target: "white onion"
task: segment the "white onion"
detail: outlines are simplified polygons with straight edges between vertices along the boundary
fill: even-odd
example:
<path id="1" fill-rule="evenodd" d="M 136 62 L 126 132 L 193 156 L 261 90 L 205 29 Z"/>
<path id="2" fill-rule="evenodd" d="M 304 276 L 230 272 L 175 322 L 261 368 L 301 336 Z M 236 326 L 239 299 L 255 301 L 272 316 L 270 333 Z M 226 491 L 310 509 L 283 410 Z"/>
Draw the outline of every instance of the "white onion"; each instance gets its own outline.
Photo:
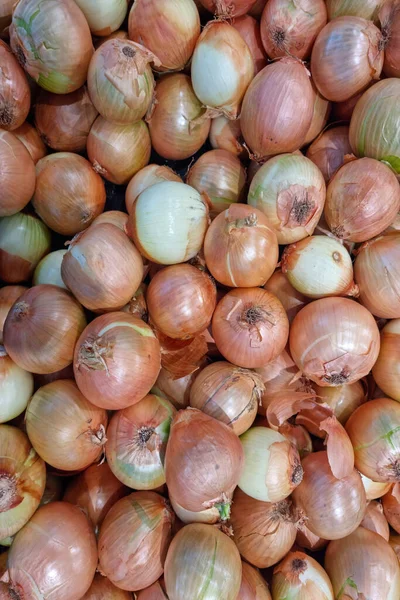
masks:
<path id="1" fill-rule="evenodd" d="M 34 384 L 33 375 L 15 364 L 5 351 L 3 346 L 0 345 L 0 423 L 4 423 L 20 415 L 25 409 L 29 400 L 33 394 Z"/>
<path id="2" fill-rule="evenodd" d="M 64 289 L 68 289 L 61 277 L 61 265 L 63 258 L 67 251 L 68 250 L 63 249 L 52 252 L 47 255 L 38 263 L 33 276 L 33 285 L 46 284 L 55 285 Z"/>

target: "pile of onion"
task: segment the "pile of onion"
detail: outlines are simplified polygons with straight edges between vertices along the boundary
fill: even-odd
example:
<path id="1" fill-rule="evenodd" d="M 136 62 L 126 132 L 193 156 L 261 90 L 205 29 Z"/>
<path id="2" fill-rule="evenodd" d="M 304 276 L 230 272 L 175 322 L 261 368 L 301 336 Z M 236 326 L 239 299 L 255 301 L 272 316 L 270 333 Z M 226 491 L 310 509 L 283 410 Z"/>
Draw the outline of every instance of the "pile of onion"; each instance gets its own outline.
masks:
<path id="1" fill-rule="evenodd" d="M 34 163 L 28 151 L 22 142 L 14 135 L 11 132 L 0 130 L 0 168 L 1 176 L 0 199 L 0 217 L 10 216 L 23 209 L 29 202 L 34 192 L 36 179 Z"/>

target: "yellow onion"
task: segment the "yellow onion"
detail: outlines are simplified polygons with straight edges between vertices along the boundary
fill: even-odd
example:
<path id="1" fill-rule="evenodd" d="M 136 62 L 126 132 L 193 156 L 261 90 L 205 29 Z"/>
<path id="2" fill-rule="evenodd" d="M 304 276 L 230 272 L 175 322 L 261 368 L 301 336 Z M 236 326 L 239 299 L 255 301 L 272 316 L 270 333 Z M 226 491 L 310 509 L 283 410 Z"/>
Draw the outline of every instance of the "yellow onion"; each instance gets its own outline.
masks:
<path id="1" fill-rule="evenodd" d="M 0 59 L 2 68 L 0 74 L 0 128 L 7 130 L 14 130 L 23 124 L 29 113 L 31 101 L 31 94 L 29 85 L 25 74 L 8 45 L 0 39 Z"/>
<path id="2" fill-rule="evenodd" d="M 145 296 L 147 289 L 147 285 L 142 283 L 137 290 L 130 300 L 120 311 L 127 313 L 144 321 L 144 322 L 148 322 L 148 316 L 147 305 L 146 301 Z M 121 213 L 126 217 L 128 216 L 124 213 Z"/>
<path id="3" fill-rule="evenodd" d="M 326 0 L 329 20 L 333 19 L 340 16 L 354 16 L 361 17 L 375 21 L 378 15 L 378 11 L 384 0 Z"/>
<path id="4" fill-rule="evenodd" d="M 152 584 L 162 575 L 165 559 L 172 535 L 171 531 L 174 521 L 174 515 L 167 501 L 157 493 L 141 491 L 133 493 L 117 502 L 107 514 L 100 529 L 98 541 L 100 570 L 119 588 L 131 591 L 142 589 Z"/>
<path id="5" fill-rule="evenodd" d="M 0 395 L 1 399 L 0 408 L 0 423 L 7 422 L 21 414 L 26 408 L 27 404 L 33 393 L 33 375 L 20 367 L 8 356 L 3 346 L 0 344 Z"/>
<path id="6" fill-rule="evenodd" d="M 317 561 L 303 552 L 295 551 L 288 553 L 284 560 L 278 565 L 274 569 L 272 581 L 272 597 L 277 599 L 284 598 L 290 598 L 290 600 L 301 600 L 306 597 L 309 600 L 334 600 L 332 585 L 326 572 Z"/>
<path id="7" fill-rule="evenodd" d="M 114 210 L 110 210 L 112 211 L 107 211 L 103 213 L 96 217 L 92 223 L 92 225 L 95 225 L 107 223 L 117 226 L 120 229 L 125 232 L 128 220 L 128 215 L 122 211 Z"/>
<path id="8" fill-rule="evenodd" d="M 241 140 L 240 117 L 233 121 L 222 115 L 212 119 L 209 138 L 211 146 L 215 149 L 221 149 L 226 150 L 238 156 L 243 156 L 244 150 Z"/>
<path id="9" fill-rule="evenodd" d="M 392 0 L 385 2 L 381 1 L 382 6 L 379 12 L 379 18 L 381 25 L 382 32 L 385 43 L 385 57 L 383 69 L 384 74 L 388 77 L 400 77 L 400 37 L 399 33 L 400 27 L 400 6 L 397 0 Z"/>
<path id="10" fill-rule="evenodd" d="M 296 544 L 302 548 L 313 551 L 317 551 L 323 549 L 328 543 L 328 541 L 313 534 L 302 521 L 299 526 L 300 527 L 297 533 L 296 540 Z"/>
<path id="11" fill-rule="evenodd" d="M 295 316 L 301 309 L 304 305 L 308 303 L 309 299 L 302 294 L 291 285 L 286 275 L 282 271 L 281 269 L 276 269 L 272 276 L 268 280 L 264 286 L 264 289 L 274 294 L 280 301 L 285 309 L 290 323 L 292 322 Z"/>
<path id="12" fill-rule="evenodd" d="M 179 531 L 172 541 L 166 557 L 164 579 L 165 577 L 166 590 L 169 600 L 184 600 L 203 597 L 215 598 L 219 597 L 225 600 L 236 600 L 240 588 L 242 571 L 239 552 L 234 543 L 229 537 L 211 525 L 194 523 L 187 525 Z"/>
<path id="13" fill-rule="evenodd" d="M 28 522 L 38 507 L 45 488 L 46 476 L 45 464 L 32 447 L 27 435 L 15 427 L 7 425 L 0 425 L 0 482 L 1 492 L 0 507 L 0 539 L 14 535 Z"/>
<path id="14" fill-rule="evenodd" d="M 193 0 L 176 0 L 171 3 L 164 0 L 138 0 L 131 8 L 129 16 L 129 39 L 142 44 L 157 56 L 161 63 L 159 70 L 164 71 L 182 70 L 190 60 L 197 40 L 200 34 L 200 20 L 197 8 Z"/>
<path id="15" fill-rule="evenodd" d="M 132 211 L 133 205 L 136 200 L 142 191 L 155 184 L 165 181 L 171 181 L 182 182 L 181 177 L 175 173 L 172 169 L 165 165 L 150 164 L 139 171 L 133 176 L 128 185 L 126 190 L 125 199 L 126 209 L 129 214 Z"/>
<path id="16" fill-rule="evenodd" d="M 233 203 L 241 202 L 243 199 L 246 180 L 246 172 L 239 159 L 230 152 L 223 149 L 215 149 L 202 154 L 189 170 L 186 176 L 186 183 L 194 188 L 200 193 L 206 193 L 211 202 L 211 216 L 213 217 L 222 212 Z"/>
<path id="17" fill-rule="evenodd" d="M 76 4 L 80 7 L 89 25 L 92 35 L 97 36 L 106 36 L 118 29 L 123 22 L 127 13 L 129 2 L 126 0 L 100 0 L 76 0 Z"/>
<path id="18" fill-rule="evenodd" d="M 236 600 L 271 600 L 271 595 L 266 582 L 259 571 L 247 563 L 242 561 L 242 577 L 241 586 Z"/>
<path id="19" fill-rule="evenodd" d="M 13 10 L 14 8 L 15 0 L 4 0 L 0 7 L 0 33 L 11 23 Z"/>
<path id="20" fill-rule="evenodd" d="M 312 121 L 314 106 L 314 97 L 308 70 L 297 58 L 285 57 L 265 67 L 253 80 L 248 88 L 244 98 L 240 117 L 243 136 L 255 159 L 261 161 L 268 157 L 287 152 L 293 152 L 303 145 Z"/>
<path id="21" fill-rule="evenodd" d="M 203 30 L 197 42 L 192 59 L 191 68 L 191 73 L 193 88 L 196 95 L 203 104 L 218 111 L 231 119 L 236 119 L 241 101 L 254 75 L 254 69 L 252 56 L 248 46 L 239 32 L 225 21 L 210 21 Z"/>
<path id="22" fill-rule="evenodd" d="M 43 6 L 41 0 L 21 0 L 14 10 L 12 23 L 10 30 L 11 46 L 19 61 L 32 78 L 43 88 L 51 92 L 62 94 L 73 92 L 83 85 L 86 79 L 89 64 L 93 51 L 90 29 L 83 13 L 73 0 L 52 0 Z"/>
<path id="23" fill-rule="evenodd" d="M 151 150 L 151 143 L 148 129 L 144 121 L 122 125 L 111 123 L 99 116 L 94 123 L 90 131 L 87 141 L 87 151 L 89 159 L 92 163 L 94 170 L 110 182 L 118 184 L 127 184 L 132 177 L 141 169 L 148 164 Z"/>
<path id="24" fill-rule="evenodd" d="M 279 244 L 286 244 L 298 241 L 312 234 L 318 222 L 322 212 L 325 200 L 325 184 L 321 171 L 306 157 L 296 154 L 282 154 L 267 161 L 256 173 L 251 183 L 248 196 L 248 203 L 264 212 L 277 236 Z"/>
<path id="25" fill-rule="evenodd" d="M 324 130 L 331 112 L 331 108 L 332 104 L 322 96 L 316 88 L 312 80 L 311 81 L 314 99 L 314 107 L 312 120 L 303 145 L 307 145 L 311 142 Z"/>
<path id="26" fill-rule="evenodd" d="M 122 307 L 130 300 L 142 281 L 143 269 L 143 263 L 140 254 L 124 232 L 116 226 L 109 223 L 104 223 L 89 228 L 74 238 L 70 244 L 67 252 L 63 259 L 61 271 L 63 281 L 81 303 L 90 310 L 100 312 L 116 310 Z M 100 254 L 103 261 L 97 260 Z"/>
<path id="27" fill-rule="evenodd" d="M 262 41 L 269 58 L 273 59 L 279 57 L 289 55 L 304 59 L 309 58 L 313 45 L 318 34 L 327 22 L 327 12 L 324 0 L 304 0 L 300 3 L 293 4 L 290 0 L 270 0 L 263 11 L 260 25 Z"/>
<path id="28" fill-rule="evenodd" d="M 362 474 L 361 475 L 362 482 L 366 493 L 367 502 L 368 501 L 383 497 L 390 489 L 392 485 L 390 482 L 375 482 L 370 479 Z"/>
<path id="29" fill-rule="evenodd" d="M 14 135 L 10 132 L 4 131 L 0 129 L 0 217 L 13 215 L 24 208 L 30 200 L 35 190 L 35 168 L 34 163 L 28 151 L 22 142 Z"/>
<path id="30" fill-rule="evenodd" d="M 197 190 L 183 183 L 171 181 L 165 181 L 156 184 L 144 190 L 135 201 L 128 223 L 128 229 L 133 240 L 143 256 L 156 263 L 170 265 L 187 261 L 197 255 L 202 246 L 208 223 L 208 203 Z"/>
<path id="31" fill-rule="evenodd" d="M 331 581 L 335 598 L 351 599 L 356 598 L 381 598 L 387 600 L 396 600 L 400 593 L 400 566 L 395 553 L 386 541 L 378 534 L 362 527 L 360 527 L 347 537 L 331 542 L 327 549 L 325 559 L 325 568 Z"/>
<path id="32" fill-rule="evenodd" d="M 346 155 L 351 153 L 351 148 L 349 140 L 349 126 L 339 126 L 327 130 L 321 133 L 308 148 L 306 156 L 319 168 L 324 178 L 327 184 L 332 176 L 343 164 Z"/>
<path id="33" fill-rule="evenodd" d="M 162 367 L 161 369 L 156 382 L 152 389 L 152 393 L 165 398 L 178 409 L 186 408 L 190 402 L 190 389 L 198 373 L 198 369 L 191 373 L 182 377 L 175 378 L 174 374 Z"/>
<path id="34" fill-rule="evenodd" d="M 255 75 L 265 67 L 267 63 L 267 59 L 261 37 L 260 26 L 256 19 L 248 14 L 246 14 L 232 20 L 233 27 L 238 31 L 246 43 L 252 55 Z"/>
<path id="35" fill-rule="evenodd" d="M 99 458 L 106 440 L 105 433 L 107 422 L 107 416 L 106 411 L 93 405 L 82 395 L 73 381 L 69 380 L 59 380 L 45 385 L 36 392 L 29 403 L 26 413 L 26 427 L 29 438 L 34 448 L 43 459 L 53 467 L 67 471 L 73 471 L 86 468 Z"/>
<path id="36" fill-rule="evenodd" d="M 24 286 L 13 285 L 11 286 L 5 286 L 0 289 L 0 344 L 3 344 L 3 329 L 5 321 L 9 311 L 18 298 L 25 292 L 28 288 Z"/>
<path id="37" fill-rule="evenodd" d="M 284 557 L 293 545 L 296 538 L 297 526 L 296 528 L 297 518 L 290 499 L 285 499 L 276 503 L 262 502 L 247 495 L 238 488 L 234 495 L 231 512 L 231 524 L 233 528 L 234 540 L 243 558 L 252 564 L 260 568 L 266 568 L 275 564 Z"/>
<path id="38" fill-rule="evenodd" d="M 61 95 L 43 91 L 39 95 L 35 104 L 35 125 L 43 140 L 48 146 L 55 150 L 65 152 L 80 152 L 85 150 L 88 136 L 91 128 L 98 114 L 89 96 L 86 85 L 73 92 Z"/>
<path id="39" fill-rule="evenodd" d="M 211 120 L 206 110 L 194 93 L 190 76 L 180 73 L 162 76 L 157 83 L 155 91 L 156 104 L 146 119 L 148 123 L 153 147 L 158 154 L 166 159 L 181 160 L 188 158 L 198 151 L 205 142 L 210 130 Z"/>
<path id="40" fill-rule="evenodd" d="M 352 300 L 343 298 L 332 297 L 318 300 L 304 307 L 296 316 L 291 327 L 290 338 L 290 351 L 293 359 L 303 375 L 321 386 L 334 386 L 352 383 L 368 374 L 375 362 L 379 353 L 379 330 L 373 317 L 365 308 Z"/>
<path id="41" fill-rule="evenodd" d="M 255 3 L 255 0 L 199 0 L 201 5 L 216 16 L 224 18 L 229 18 L 240 17 L 249 11 Z"/>
<path id="42" fill-rule="evenodd" d="M 398 533 L 400 532 L 400 487 L 398 483 L 397 483 L 390 487 L 392 488 L 382 497 L 382 505 L 385 516 L 390 526 Z M 390 536 L 388 531 L 388 535 L 386 539 Z"/>
<path id="43" fill-rule="evenodd" d="M 32 159 L 35 164 L 42 158 L 47 154 L 47 149 L 38 132 L 36 128 L 27 121 L 15 130 L 13 130 L 13 134 L 22 142 L 30 154 Z"/>
<path id="44" fill-rule="evenodd" d="M 57 250 L 46 255 L 38 264 L 34 272 L 33 279 L 33 285 L 48 284 L 55 285 L 64 289 L 67 289 L 61 277 L 61 266 L 64 255 L 68 251 L 64 250 Z"/>
<path id="45" fill-rule="evenodd" d="M 344 425 L 353 412 L 362 404 L 367 401 L 367 395 L 365 383 L 362 379 L 351 384 L 333 387 L 321 387 L 315 384 L 313 388 L 322 403 L 326 404 L 332 409 L 334 414 L 340 423 Z"/>
<path id="46" fill-rule="evenodd" d="M 60 152 L 52 154 L 40 160 L 36 166 L 37 177 L 35 191 L 32 202 L 36 212 L 51 229 L 63 235 L 73 235 L 87 228 L 97 215 L 103 212 L 106 199 L 106 193 L 103 179 L 91 168 L 90 162 L 77 154 Z"/>
<path id="47" fill-rule="evenodd" d="M 400 388 L 399 383 L 400 363 L 399 359 L 400 341 L 400 319 L 393 319 L 387 323 L 381 331 L 381 343 L 379 356 L 373 368 L 373 377 L 377 384 L 385 394 L 400 402 Z"/>
<path id="48" fill-rule="evenodd" d="M 360 526 L 370 530 L 380 535 L 387 541 L 389 540 L 389 528 L 388 519 L 390 523 L 390 521 L 386 512 L 384 513 L 384 498 L 381 503 L 377 501 L 373 501 L 369 502 L 366 512 Z"/>
<path id="49" fill-rule="evenodd" d="M 89 589 L 83 597 L 79 600 L 132 600 L 132 595 L 128 592 L 120 589 L 112 584 L 110 580 L 98 573 L 97 572 Z M 126 4 L 126 0 L 122 1 Z"/>

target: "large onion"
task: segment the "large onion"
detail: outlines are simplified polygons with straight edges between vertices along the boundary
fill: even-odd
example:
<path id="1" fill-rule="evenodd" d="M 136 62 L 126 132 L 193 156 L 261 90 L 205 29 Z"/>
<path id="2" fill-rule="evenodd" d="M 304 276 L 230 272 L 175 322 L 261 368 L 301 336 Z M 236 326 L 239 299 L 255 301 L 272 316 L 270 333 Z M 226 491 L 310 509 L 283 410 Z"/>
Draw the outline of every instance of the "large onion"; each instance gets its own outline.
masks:
<path id="1" fill-rule="evenodd" d="M 3 346 L 0 345 L 0 396 L 1 400 L 0 405 L 0 424 L 12 420 L 24 411 L 33 392 L 33 378 L 32 374 L 19 367 L 7 354 Z"/>
<path id="2" fill-rule="evenodd" d="M 33 275 L 33 284 L 36 285 L 45 284 L 56 285 L 64 289 L 67 289 L 61 277 L 61 266 L 63 258 L 67 250 L 61 249 L 50 253 L 43 258 L 38 264 Z"/>
<path id="3" fill-rule="evenodd" d="M 126 209 L 129 214 L 132 211 L 133 205 L 140 193 L 152 185 L 166 181 L 171 181 L 182 182 L 181 177 L 175 173 L 172 169 L 164 165 L 150 164 L 142 169 L 137 173 L 133 177 L 127 186 L 125 198 Z"/>
<path id="4" fill-rule="evenodd" d="M 378 11 L 384 0 L 326 0 L 329 20 L 333 19 L 340 16 L 353 16 L 362 17 L 366 19 L 376 20 L 378 15 Z"/>
<path id="5" fill-rule="evenodd" d="M 0 128 L 7 130 L 14 130 L 23 124 L 28 115 L 30 108 L 31 95 L 29 85 L 25 73 L 12 53 L 8 45 L 0 40 L 0 61 L 2 66 L 0 74 Z"/>
<path id="6" fill-rule="evenodd" d="M 36 177 L 34 163 L 28 151 L 24 145 L 16 136 L 9 132 L 0 130 L 0 217 L 12 215 L 23 209 L 29 201 L 34 193 Z"/>
<path id="7" fill-rule="evenodd" d="M 5 286 L 0 289 L 0 344 L 4 343 L 3 342 L 3 329 L 5 321 L 9 311 L 18 298 L 25 292 L 28 288 L 24 286 L 12 285 L 14 286 Z"/>
<path id="8" fill-rule="evenodd" d="M 393 319 L 387 323 L 381 332 L 381 339 L 380 352 L 377 360 L 373 368 L 373 375 L 374 379 L 383 392 L 395 400 L 400 401 L 400 387 L 399 383 L 400 365 L 399 357 L 400 347 L 400 319 Z"/>
<path id="9" fill-rule="evenodd" d="M 313 558 L 302 552 L 289 552 L 283 561 L 275 567 L 272 580 L 272 592 L 273 598 L 290 598 L 294 600 L 300 600 L 305 597 L 308 600 L 334 600 L 332 585 L 327 574 L 318 562 Z"/>
<path id="10" fill-rule="evenodd" d="M 381 23 L 383 36 L 385 43 L 385 57 L 383 69 L 384 74 L 388 77 L 400 77 L 400 37 L 399 33 L 400 29 L 400 6 L 397 0 L 392 0 L 385 2 L 381 1 L 382 7 L 379 13 L 379 19 Z"/>
<path id="11" fill-rule="evenodd" d="M 338 126 L 323 132 L 308 148 L 306 156 L 318 167 L 327 183 L 328 183 L 332 176 L 336 171 L 344 162 L 345 155 L 350 154 L 351 150 L 349 139 L 349 126 Z"/>
<path id="12" fill-rule="evenodd" d="M 112 584 L 110 580 L 98 573 L 96 573 L 95 577 L 88 591 L 80 600 L 132 600 L 132 595 L 128 592 L 120 589 Z M 124 0 L 124 4 L 127 2 Z"/>
<path id="13" fill-rule="evenodd" d="M 38 132 L 36 128 L 27 121 L 21 125 L 21 126 L 13 131 L 13 134 L 21 141 L 28 151 L 32 159 L 35 164 L 42 158 L 47 154 L 47 149 Z"/>
<path id="14" fill-rule="evenodd" d="M 253 60 L 254 70 L 254 74 L 256 74 L 265 67 L 267 63 L 267 59 L 262 42 L 260 30 L 260 26 L 256 19 L 248 14 L 246 14 L 234 19 L 232 22 L 233 27 L 240 33 L 250 50 Z"/>
<path id="15" fill-rule="evenodd" d="M 19 61 L 32 78 L 43 88 L 54 93 L 65 94 L 76 90 L 83 85 L 86 79 L 89 64 L 93 51 L 92 40 L 89 27 L 83 13 L 73 0 L 52 0 L 43 5 L 41 0 L 22 0 L 14 10 L 12 24 L 10 28 L 11 46 Z"/>
<path id="16" fill-rule="evenodd" d="M 107 36 L 120 27 L 124 20 L 128 9 L 128 4 L 127 0 L 99 0 L 75 0 L 77 4 L 81 9 L 85 16 L 91 31 L 94 36 Z"/>
<path id="17" fill-rule="evenodd" d="M 281 302 L 287 314 L 290 323 L 292 322 L 295 316 L 309 300 L 292 286 L 288 280 L 287 276 L 279 269 L 277 269 L 264 285 L 264 289 L 274 294 Z"/>

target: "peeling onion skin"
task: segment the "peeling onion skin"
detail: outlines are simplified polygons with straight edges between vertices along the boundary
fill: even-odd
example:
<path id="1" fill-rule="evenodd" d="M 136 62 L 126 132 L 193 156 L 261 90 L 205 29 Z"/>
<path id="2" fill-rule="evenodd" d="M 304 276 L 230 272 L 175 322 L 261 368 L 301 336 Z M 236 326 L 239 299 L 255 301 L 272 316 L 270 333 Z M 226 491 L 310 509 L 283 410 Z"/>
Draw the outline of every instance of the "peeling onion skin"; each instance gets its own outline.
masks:
<path id="1" fill-rule="evenodd" d="M 334 174 L 343 164 L 346 155 L 352 152 L 349 140 L 349 126 L 338 126 L 322 132 L 313 142 L 308 149 L 306 155 L 320 170 L 324 178 L 327 184 Z"/>
<path id="2" fill-rule="evenodd" d="M 25 73 L 12 53 L 8 45 L 0 39 L 0 62 L 1 66 L 0 77 L 0 91 L 1 95 L 0 102 L 0 128 L 7 130 L 14 130 L 22 125 L 26 119 L 29 113 L 31 101 L 31 95 L 30 88 Z"/>
<path id="3" fill-rule="evenodd" d="M 334 600 L 332 585 L 326 572 L 315 559 L 302 552 L 291 551 L 280 564 L 275 567 L 272 580 L 272 593 L 274 598 L 289 598 L 301 600 L 306 598 L 308 600 Z"/>
<path id="4" fill-rule="evenodd" d="M 199 0 L 200 3 L 211 13 L 216 17 L 231 18 L 239 17 L 249 12 L 252 8 L 256 0 Z"/>
<path id="5" fill-rule="evenodd" d="M 98 573 L 97 572 L 88 591 L 80 600 L 132 600 L 132 596 L 130 592 L 122 590 L 112 584 L 110 580 Z"/>
<path id="6" fill-rule="evenodd" d="M 381 343 L 379 356 L 373 368 L 373 376 L 375 381 L 383 393 L 400 402 L 400 394 L 399 375 L 400 363 L 399 359 L 400 351 L 400 319 L 393 319 L 387 323 L 381 331 Z"/>
<path id="7" fill-rule="evenodd" d="M 384 515 L 384 504 L 377 501 L 373 501 L 368 504 L 366 512 L 360 526 L 370 530 L 380 535 L 387 541 L 389 541 L 389 522 L 388 524 L 386 513 Z M 384 498 L 382 502 L 384 503 Z"/>
<path id="8" fill-rule="evenodd" d="M 243 561 L 242 562 L 242 577 L 241 586 L 236 600 L 272 600 L 272 598 L 266 582 L 259 571 L 249 564 Z"/>
<path id="9" fill-rule="evenodd" d="M 34 192 L 36 183 L 35 166 L 33 161 L 28 151 L 22 142 L 14 135 L 11 132 L 0 130 L 0 217 L 12 216 L 24 208 L 30 200 Z"/>

